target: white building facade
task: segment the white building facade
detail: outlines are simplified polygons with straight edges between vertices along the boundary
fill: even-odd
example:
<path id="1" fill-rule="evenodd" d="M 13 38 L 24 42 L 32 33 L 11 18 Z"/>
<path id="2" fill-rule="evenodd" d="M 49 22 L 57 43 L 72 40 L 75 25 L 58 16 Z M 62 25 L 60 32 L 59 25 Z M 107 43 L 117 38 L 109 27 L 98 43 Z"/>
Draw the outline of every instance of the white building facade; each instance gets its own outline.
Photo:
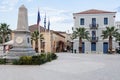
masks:
<path id="1" fill-rule="evenodd" d="M 73 13 L 74 23 L 73 31 L 74 30 L 77 28 L 82 27 L 86 28 L 87 32 L 88 30 L 90 34 L 89 37 L 90 35 L 90 39 L 89 41 L 85 39 L 83 40 L 82 47 L 82 52 L 85 53 L 107 53 L 108 51 L 109 46 L 108 39 L 104 39 L 101 37 L 102 33 L 102 31 L 106 29 L 107 26 L 112 27 L 110 26 L 115 26 L 115 18 L 116 12 L 105 11 L 101 10 L 100 10 L 93 9 L 89 10 L 77 13 Z M 76 39 L 74 39 L 73 42 L 74 43 L 73 46 L 73 51 L 79 52 L 79 42 L 78 38 Z M 114 51 L 117 45 L 118 47 L 118 43 L 115 40 L 114 38 L 113 40 L 113 49 Z"/>
<path id="2" fill-rule="evenodd" d="M 116 21 L 115 24 L 115 25 L 119 31 L 120 33 L 120 21 Z M 116 47 L 120 47 L 120 41 L 118 41 L 118 46 Z M 120 35 L 119 34 L 119 36 L 120 36 Z"/>

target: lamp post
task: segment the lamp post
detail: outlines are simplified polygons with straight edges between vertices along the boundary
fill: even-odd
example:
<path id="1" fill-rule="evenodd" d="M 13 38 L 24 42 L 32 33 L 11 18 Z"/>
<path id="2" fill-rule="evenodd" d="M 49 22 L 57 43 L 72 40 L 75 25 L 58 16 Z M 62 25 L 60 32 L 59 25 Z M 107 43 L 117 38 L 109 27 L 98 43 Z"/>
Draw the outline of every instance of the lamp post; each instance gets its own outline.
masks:
<path id="1" fill-rule="evenodd" d="M 73 54 L 73 39 L 71 42 L 71 48 Z"/>

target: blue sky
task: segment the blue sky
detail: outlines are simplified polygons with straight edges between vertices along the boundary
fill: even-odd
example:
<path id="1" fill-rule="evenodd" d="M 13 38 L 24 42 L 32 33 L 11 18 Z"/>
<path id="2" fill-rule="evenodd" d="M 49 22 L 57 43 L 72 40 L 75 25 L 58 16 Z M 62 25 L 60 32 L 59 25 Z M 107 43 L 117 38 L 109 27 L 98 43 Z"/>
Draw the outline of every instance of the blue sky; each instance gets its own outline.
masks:
<path id="1" fill-rule="evenodd" d="M 120 20 L 120 0 L 0 0 L 0 23 L 2 23 L 4 22 L 10 25 L 10 28 L 14 30 L 15 28 L 16 30 L 17 24 L 18 12 L 18 8 L 23 4 L 25 5 L 28 10 L 28 21 L 29 25 L 36 24 L 37 22 L 37 16 L 38 8 L 39 8 L 41 15 L 41 20 L 40 25 L 44 25 L 43 23 L 45 14 L 46 12 L 47 19 L 50 18 L 50 22 L 51 22 L 50 28 L 53 30 L 61 31 L 65 31 L 68 32 L 68 29 L 71 33 L 72 32 L 71 28 L 73 27 L 73 18 L 72 13 L 80 12 L 85 10 L 92 9 L 96 9 L 110 11 L 116 11 L 117 13 L 116 17 L 116 21 Z"/>

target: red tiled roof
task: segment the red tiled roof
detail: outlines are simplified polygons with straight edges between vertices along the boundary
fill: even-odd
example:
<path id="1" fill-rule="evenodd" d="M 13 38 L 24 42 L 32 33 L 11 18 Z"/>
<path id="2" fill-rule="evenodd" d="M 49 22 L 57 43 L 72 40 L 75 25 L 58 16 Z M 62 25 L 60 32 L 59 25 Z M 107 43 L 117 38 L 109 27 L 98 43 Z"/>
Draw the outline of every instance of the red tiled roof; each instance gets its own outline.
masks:
<path id="1" fill-rule="evenodd" d="M 30 33 L 31 32 L 35 32 L 33 31 L 38 30 L 38 28 L 37 24 L 36 24 L 29 26 Z M 60 33 L 56 31 L 50 30 L 51 31 L 57 35 L 61 36 L 61 37 L 65 38 L 66 37 L 60 34 Z M 40 31 L 43 32 L 45 31 L 45 28 L 41 26 L 40 27 Z M 47 28 L 46 31 L 48 31 Z"/>
<path id="2" fill-rule="evenodd" d="M 37 24 L 36 24 L 29 26 L 30 33 L 31 32 L 35 32 L 33 31 L 38 30 L 38 28 Z M 45 31 L 45 28 L 41 26 L 40 25 L 40 30 L 41 32 Z"/>
<path id="3" fill-rule="evenodd" d="M 55 34 L 60 36 L 64 38 L 66 37 L 62 35 L 58 32 L 56 31 L 55 31 L 53 31 Z"/>
<path id="4" fill-rule="evenodd" d="M 97 14 L 110 13 L 117 13 L 115 12 L 106 11 L 102 10 L 90 9 L 91 10 L 82 11 L 84 12 L 72 13 L 75 14 Z"/>

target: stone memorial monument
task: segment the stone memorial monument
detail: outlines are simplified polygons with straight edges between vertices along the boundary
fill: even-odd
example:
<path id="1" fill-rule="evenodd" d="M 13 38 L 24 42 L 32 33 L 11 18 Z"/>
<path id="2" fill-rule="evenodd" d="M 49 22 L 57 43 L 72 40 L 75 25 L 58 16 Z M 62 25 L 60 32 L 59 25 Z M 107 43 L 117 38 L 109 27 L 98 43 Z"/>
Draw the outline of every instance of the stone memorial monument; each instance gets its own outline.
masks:
<path id="1" fill-rule="evenodd" d="M 18 16 L 17 29 L 13 31 L 14 35 L 14 40 L 13 38 L 14 43 L 13 44 L 13 48 L 11 49 L 10 50 L 7 56 L 12 57 L 28 56 L 31 56 L 35 54 L 35 52 L 32 47 L 31 44 L 31 37 L 28 25 L 28 19 L 27 10 L 23 4 L 19 9 Z"/>

